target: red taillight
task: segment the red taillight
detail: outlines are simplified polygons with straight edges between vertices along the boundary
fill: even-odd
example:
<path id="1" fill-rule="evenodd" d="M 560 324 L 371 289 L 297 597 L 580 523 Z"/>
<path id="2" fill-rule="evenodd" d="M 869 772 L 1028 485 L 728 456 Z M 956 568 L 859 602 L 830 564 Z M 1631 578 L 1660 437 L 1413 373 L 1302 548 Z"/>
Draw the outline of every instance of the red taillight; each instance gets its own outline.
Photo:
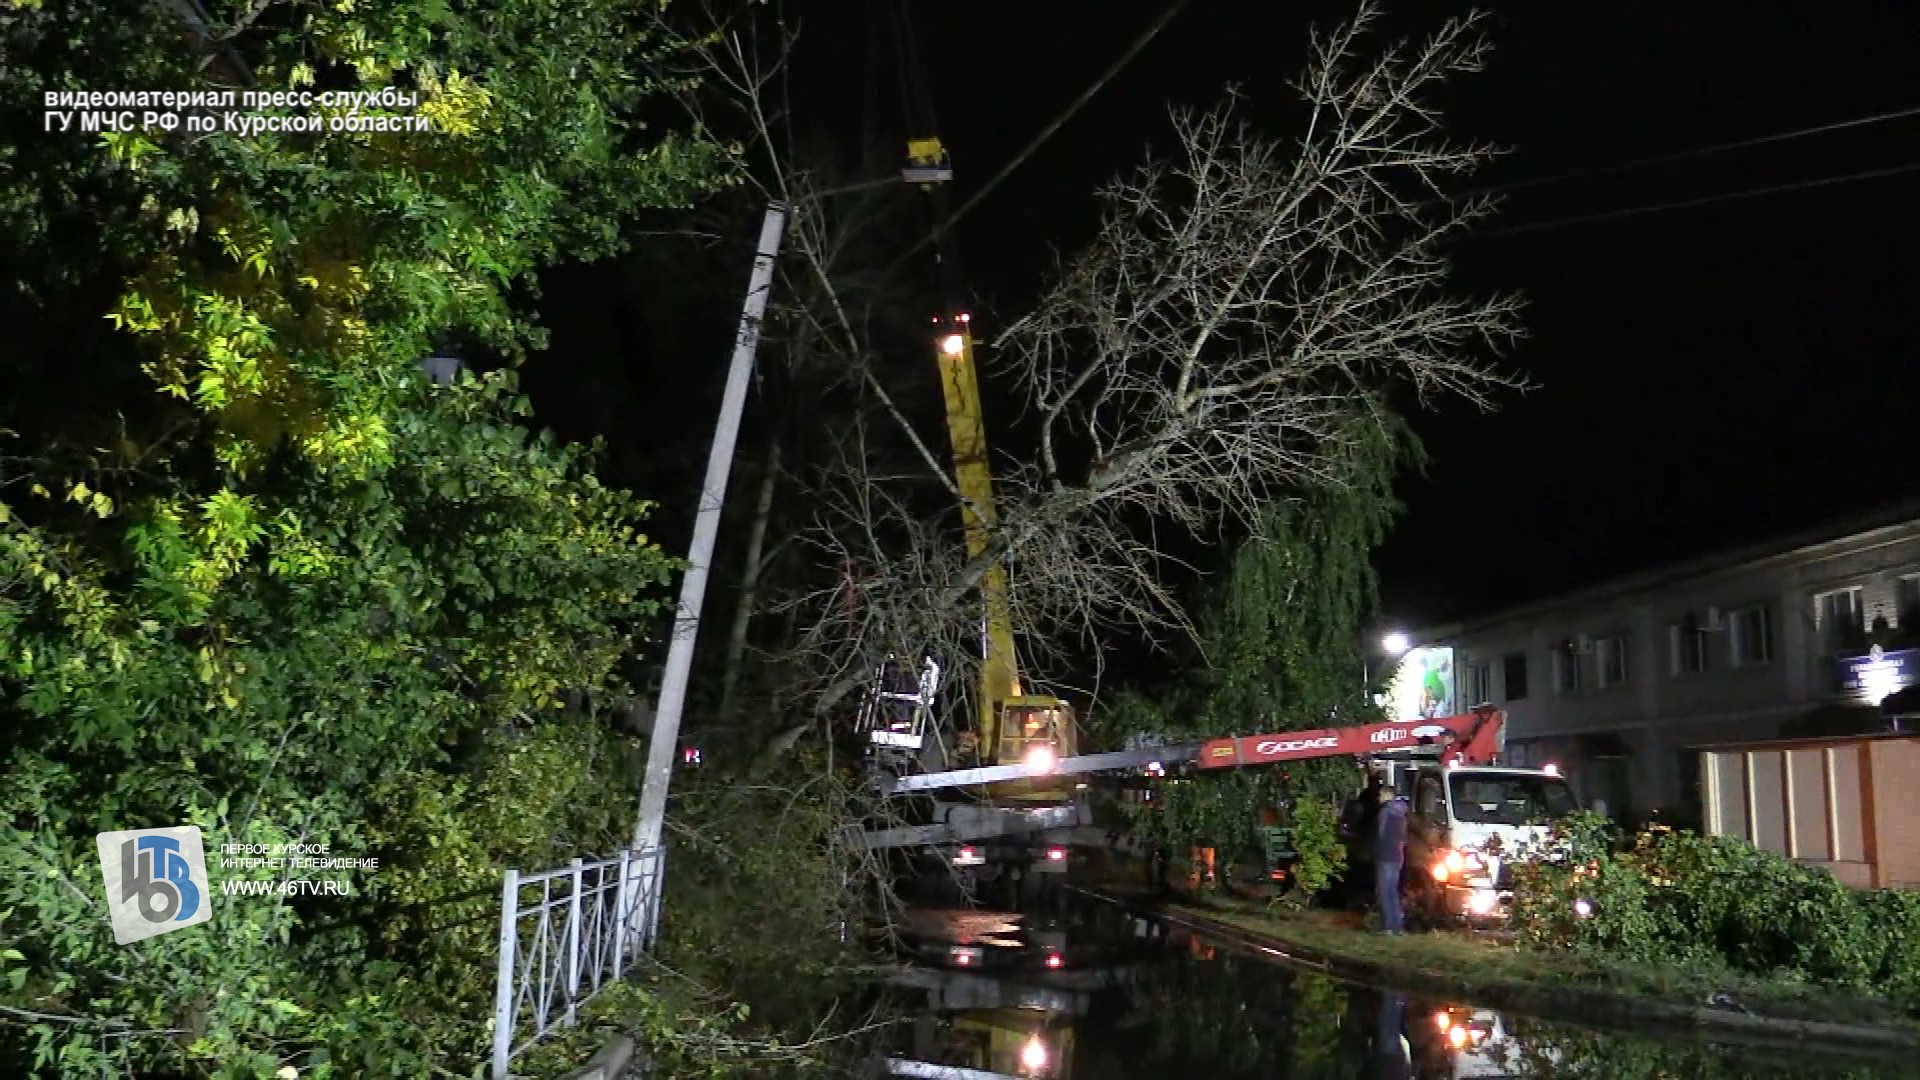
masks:
<path id="1" fill-rule="evenodd" d="M 1060 847 L 1052 847 L 1047 850 L 1046 856 L 1049 861 L 1057 862 L 1066 861 L 1068 853 L 1066 848 Z"/>
<path id="2" fill-rule="evenodd" d="M 970 847 L 961 847 L 958 852 L 959 859 L 970 859 L 979 857 L 977 849 Z"/>
<path id="3" fill-rule="evenodd" d="M 1063 966 L 1063 958 L 1057 953 L 1049 953 L 1045 959 L 1045 966 L 1050 969 L 1057 969 Z"/>

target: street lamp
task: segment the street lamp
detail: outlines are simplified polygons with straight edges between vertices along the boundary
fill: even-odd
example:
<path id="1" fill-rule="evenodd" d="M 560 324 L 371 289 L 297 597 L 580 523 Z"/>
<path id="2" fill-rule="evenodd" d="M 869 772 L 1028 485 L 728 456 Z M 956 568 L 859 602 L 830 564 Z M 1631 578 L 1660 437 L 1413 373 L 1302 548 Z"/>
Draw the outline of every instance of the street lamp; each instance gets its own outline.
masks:
<path id="1" fill-rule="evenodd" d="M 1411 648 L 1411 638 L 1403 631 L 1392 631 L 1383 635 L 1379 642 L 1379 647 L 1382 654 L 1390 660 L 1398 658 Z M 1371 659 L 1370 650 L 1363 650 L 1363 695 L 1371 691 Z"/>

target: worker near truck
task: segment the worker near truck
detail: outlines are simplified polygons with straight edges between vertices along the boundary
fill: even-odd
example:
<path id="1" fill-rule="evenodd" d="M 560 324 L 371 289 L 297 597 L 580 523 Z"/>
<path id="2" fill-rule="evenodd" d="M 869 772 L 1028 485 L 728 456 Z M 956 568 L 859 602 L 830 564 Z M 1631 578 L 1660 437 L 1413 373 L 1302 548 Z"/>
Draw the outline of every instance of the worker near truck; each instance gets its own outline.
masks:
<path id="1" fill-rule="evenodd" d="M 1380 793 L 1385 784 L 1383 776 L 1377 771 L 1370 771 L 1365 785 L 1344 805 L 1339 826 L 1341 840 L 1347 851 L 1347 863 L 1342 890 L 1345 900 L 1356 910 L 1363 910 L 1371 888 L 1372 868 L 1372 848 L 1381 801 Z"/>
<path id="2" fill-rule="evenodd" d="M 1391 935 L 1398 935 L 1404 932 L 1404 914 L 1401 908 L 1400 880 L 1406 852 L 1408 804 L 1390 787 L 1383 787 L 1379 794 L 1380 806 L 1375 835 L 1374 852 L 1376 899 L 1381 920 L 1381 932 Z"/>

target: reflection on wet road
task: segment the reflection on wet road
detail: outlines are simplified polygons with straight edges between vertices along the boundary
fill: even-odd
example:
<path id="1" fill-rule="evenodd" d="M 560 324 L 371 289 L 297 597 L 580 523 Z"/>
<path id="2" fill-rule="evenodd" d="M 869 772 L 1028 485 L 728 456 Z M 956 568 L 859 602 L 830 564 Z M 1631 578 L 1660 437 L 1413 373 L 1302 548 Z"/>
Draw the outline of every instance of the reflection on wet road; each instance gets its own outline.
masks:
<path id="1" fill-rule="evenodd" d="M 892 993 L 915 1020 L 896 1031 L 881 1068 L 890 1075 L 965 1080 L 1107 1080 L 1166 1077 L 1354 1078 L 1585 1077 L 1845 1077 L 1920 1076 L 1894 1065 L 1848 1062 L 1605 1033 L 1358 986 L 1234 950 L 1153 918 L 1064 893 L 1024 913 L 984 911 L 953 905 L 917 910 L 906 929 L 914 967 L 893 980 Z"/>

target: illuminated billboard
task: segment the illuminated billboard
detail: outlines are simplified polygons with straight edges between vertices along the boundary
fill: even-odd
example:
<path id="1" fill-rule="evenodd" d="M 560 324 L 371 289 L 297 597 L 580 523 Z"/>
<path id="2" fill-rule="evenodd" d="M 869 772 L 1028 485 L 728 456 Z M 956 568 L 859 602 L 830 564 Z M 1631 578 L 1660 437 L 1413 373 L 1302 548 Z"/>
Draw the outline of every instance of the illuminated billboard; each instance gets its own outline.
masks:
<path id="1" fill-rule="evenodd" d="M 1443 646 L 1420 646 L 1408 650 L 1402 657 L 1388 686 L 1385 704 L 1388 719 L 1394 721 L 1410 721 L 1457 715 L 1463 711 L 1458 705 L 1454 666 L 1454 649 Z"/>

